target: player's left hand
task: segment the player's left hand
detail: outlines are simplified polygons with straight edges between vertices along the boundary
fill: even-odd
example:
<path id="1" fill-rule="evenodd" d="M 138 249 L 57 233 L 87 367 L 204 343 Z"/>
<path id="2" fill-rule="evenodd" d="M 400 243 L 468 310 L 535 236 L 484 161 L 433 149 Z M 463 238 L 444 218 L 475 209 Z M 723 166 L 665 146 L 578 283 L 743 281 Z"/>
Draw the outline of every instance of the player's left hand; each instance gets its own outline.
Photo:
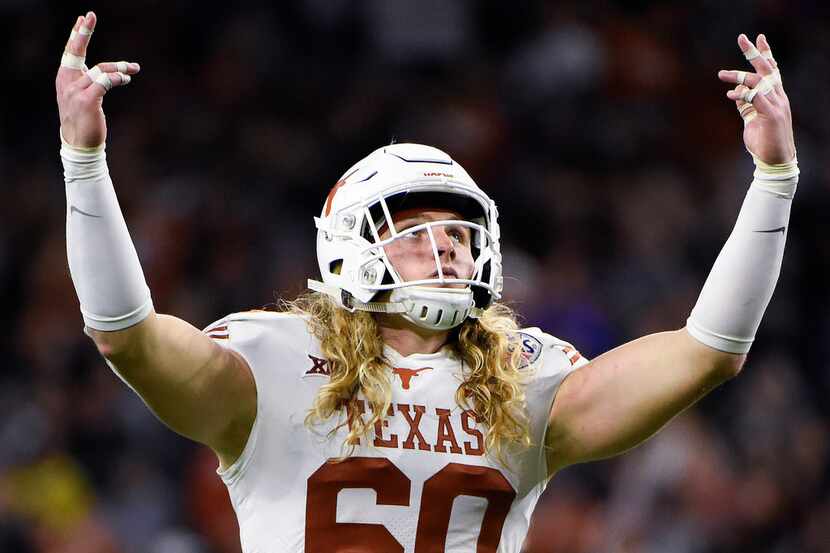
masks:
<path id="1" fill-rule="evenodd" d="M 743 139 L 746 147 L 753 156 L 768 164 L 780 164 L 792 161 L 796 155 L 790 106 L 788 98 L 783 88 L 777 63 L 773 57 L 769 43 L 763 34 L 759 34 L 754 45 L 744 33 L 738 36 L 738 46 L 756 71 L 748 72 L 737 70 L 722 70 L 717 74 L 720 80 L 738 85 L 727 93 L 727 97 L 735 102 L 739 113 L 744 121 Z"/>

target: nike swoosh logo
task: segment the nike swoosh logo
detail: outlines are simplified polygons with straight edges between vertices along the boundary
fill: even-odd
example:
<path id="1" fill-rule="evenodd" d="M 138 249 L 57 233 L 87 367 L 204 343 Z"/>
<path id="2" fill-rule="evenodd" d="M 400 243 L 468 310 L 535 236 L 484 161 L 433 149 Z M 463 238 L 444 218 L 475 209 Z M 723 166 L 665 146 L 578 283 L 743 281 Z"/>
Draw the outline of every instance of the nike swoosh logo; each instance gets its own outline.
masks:
<path id="1" fill-rule="evenodd" d="M 753 232 L 762 233 L 776 233 L 780 232 L 784 235 L 786 228 L 787 227 L 784 226 L 773 229 L 765 230 L 757 230 Z"/>
<path id="2" fill-rule="evenodd" d="M 70 214 L 73 212 L 77 212 L 83 215 L 90 217 L 96 218 L 100 218 L 102 216 L 95 215 L 81 210 L 73 205 L 70 205 Z"/>

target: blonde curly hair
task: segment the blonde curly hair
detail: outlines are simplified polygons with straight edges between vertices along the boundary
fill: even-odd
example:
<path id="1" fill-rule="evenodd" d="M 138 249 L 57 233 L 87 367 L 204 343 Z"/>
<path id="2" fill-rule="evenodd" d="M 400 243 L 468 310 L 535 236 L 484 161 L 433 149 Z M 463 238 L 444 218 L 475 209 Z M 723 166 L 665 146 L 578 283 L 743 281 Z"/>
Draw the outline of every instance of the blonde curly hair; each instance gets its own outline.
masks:
<path id="1" fill-rule="evenodd" d="M 383 352 L 384 346 L 376 319 L 369 313 L 360 311 L 350 312 L 337 306 L 328 295 L 311 292 L 285 303 L 285 309 L 306 318 L 312 334 L 320 340 L 322 353 L 330 365 L 330 381 L 321 387 L 305 419 L 306 425 L 311 427 L 337 415 L 343 419 L 332 431 L 332 435 L 345 425 L 350 429 L 344 443 L 344 458 L 350 454 L 361 437 L 365 437 L 377 422 L 382 420 L 390 405 L 392 396 L 389 366 Z M 492 304 L 479 319 L 468 319 L 451 334 L 450 344 L 463 362 L 464 378 L 454 396 L 460 408 L 471 409 L 485 427 L 485 451 L 505 466 L 508 450 L 528 448 L 532 445 L 522 375 L 519 369 L 521 350 L 518 340 L 511 340 L 518 328 L 515 314 L 507 305 Z M 362 392 L 370 406 L 371 418 L 365 420 L 354 406 L 358 391 Z"/>

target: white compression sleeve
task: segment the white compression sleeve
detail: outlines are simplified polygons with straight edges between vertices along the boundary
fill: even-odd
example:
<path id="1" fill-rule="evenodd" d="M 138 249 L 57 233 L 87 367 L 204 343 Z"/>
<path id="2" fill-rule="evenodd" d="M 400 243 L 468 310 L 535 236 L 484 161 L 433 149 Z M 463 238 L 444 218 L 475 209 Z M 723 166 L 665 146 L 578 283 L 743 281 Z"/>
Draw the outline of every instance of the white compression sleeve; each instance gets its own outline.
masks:
<path id="1" fill-rule="evenodd" d="M 148 316 L 153 307 L 149 289 L 123 217 L 108 170 L 104 149 L 82 149 L 72 147 L 64 143 L 60 153 L 63 162 L 67 204 L 67 252 L 70 271 L 80 303 L 81 312 L 86 326 L 100 331 L 112 331 L 124 329 L 141 321 Z"/>
<path id="2" fill-rule="evenodd" d="M 791 206 L 798 179 L 797 161 L 777 166 L 768 166 L 756 160 L 755 178 L 747 194 L 732 233 L 721 251 L 704 285 L 696 305 L 687 321 L 687 331 L 699 341 L 715 349 L 729 353 L 742 354 L 749 351 L 765 310 L 771 298 L 781 267 Z"/>

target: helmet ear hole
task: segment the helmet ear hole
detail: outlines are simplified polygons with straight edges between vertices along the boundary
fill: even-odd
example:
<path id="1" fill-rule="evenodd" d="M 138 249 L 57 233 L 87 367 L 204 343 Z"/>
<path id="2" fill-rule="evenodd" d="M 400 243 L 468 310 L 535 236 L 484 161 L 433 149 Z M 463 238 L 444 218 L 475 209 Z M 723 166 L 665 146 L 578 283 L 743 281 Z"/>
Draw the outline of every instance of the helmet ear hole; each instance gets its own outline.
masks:
<path id="1" fill-rule="evenodd" d="M 493 300 L 493 296 L 486 288 L 478 286 L 471 286 L 476 307 L 487 309 Z M 481 282 L 489 282 L 492 268 L 492 261 L 488 261 L 482 269 Z"/>
<path id="2" fill-rule="evenodd" d="M 343 259 L 334 259 L 329 264 L 329 272 L 333 274 L 340 274 L 342 269 Z"/>

